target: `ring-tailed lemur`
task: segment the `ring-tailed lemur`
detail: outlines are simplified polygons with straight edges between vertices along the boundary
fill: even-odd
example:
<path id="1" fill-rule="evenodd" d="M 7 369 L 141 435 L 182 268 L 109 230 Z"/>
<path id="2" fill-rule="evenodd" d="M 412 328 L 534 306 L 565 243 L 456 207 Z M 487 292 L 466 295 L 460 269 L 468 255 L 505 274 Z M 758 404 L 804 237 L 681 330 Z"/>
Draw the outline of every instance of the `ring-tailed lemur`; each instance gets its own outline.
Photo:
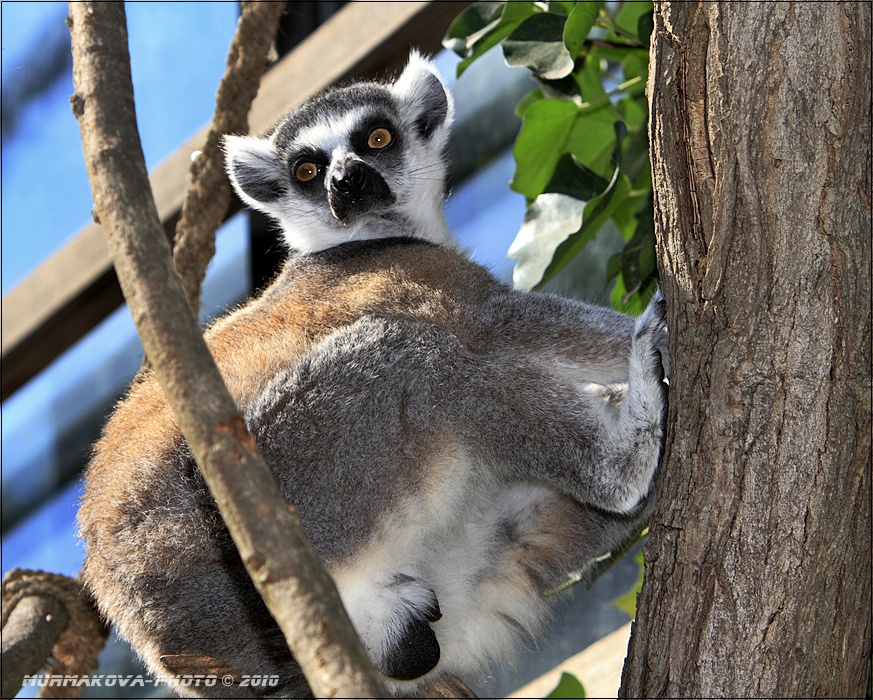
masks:
<path id="1" fill-rule="evenodd" d="M 283 271 L 263 295 L 215 323 L 207 332 L 208 344 L 285 498 L 300 510 L 304 529 L 329 569 L 363 643 L 396 694 L 409 693 L 441 672 L 465 677 L 509 656 L 521 633 L 537 634 L 548 617 L 543 592 L 620 544 L 643 525 L 650 509 L 649 490 L 659 457 L 665 409 L 662 361 L 666 332 L 660 296 L 638 319 L 543 294 L 513 292 L 452 245 L 442 213 L 446 167 L 443 153 L 452 115 L 452 100 L 431 64 L 415 54 L 394 84 L 360 83 L 328 91 L 289 113 L 268 138 L 226 137 L 227 171 L 241 199 L 278 220 L 292 252 Z M 157 675 L 169 676 L 177 659 L 208 657 L 214 666 L 241 675 L 279 676 L 279 688 L 180 687 L 182 693 L 240 698 L 245 692 L 300 694 L 306 685 L 281 636 L 246 573 L 155 378 L 145 369 L 107 424 L 88 469 L 78 525 L 88 550 L 83 577 L 103 612 Z"/>

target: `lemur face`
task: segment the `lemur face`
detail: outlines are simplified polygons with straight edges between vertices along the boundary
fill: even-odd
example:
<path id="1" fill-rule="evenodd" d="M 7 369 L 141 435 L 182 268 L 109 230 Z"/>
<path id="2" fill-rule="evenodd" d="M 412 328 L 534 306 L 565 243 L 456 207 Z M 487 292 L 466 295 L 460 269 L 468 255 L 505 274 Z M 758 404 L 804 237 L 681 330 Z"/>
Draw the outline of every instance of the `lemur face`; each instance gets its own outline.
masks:
<path id="1" fill-rule="evenodd" d="M 280 125 L 275 142 L 284 163 L 294 198 L 311 204 L 325 214 L 325 223 L 331 224 L 333 219 L 345 227 L 362 216 L 384 216 L 396 201 L 395 191 L 402 191 L 402 183 L 398 175 L 405 171 L 404 137 L 399 116 L 394 108 L 387 90 L 355 86 L 340 90 L 325 97 L 328 104 L 312 103 Z M 337 114 L 337 108 L 342 105 L 346 112 Z M 393 188 L 386 180 L 392 180 Z"/>
<path id="2" fill-rule="evenodd" d="M 443 154 L 452 112 L 451 98 L 430 63 L 413 54 L 405 71 L 393 85 L 361 83 L 328 91 L 287 114 L 267 139 L 226 136 L 227 170 L 236 191 L 247 204 L 273 217 L 281 225 L 289 246 L 306 254 L 351 241 L 404 235 L 443 244 L 448 238 L 441 210 L 446 169 Z"/>

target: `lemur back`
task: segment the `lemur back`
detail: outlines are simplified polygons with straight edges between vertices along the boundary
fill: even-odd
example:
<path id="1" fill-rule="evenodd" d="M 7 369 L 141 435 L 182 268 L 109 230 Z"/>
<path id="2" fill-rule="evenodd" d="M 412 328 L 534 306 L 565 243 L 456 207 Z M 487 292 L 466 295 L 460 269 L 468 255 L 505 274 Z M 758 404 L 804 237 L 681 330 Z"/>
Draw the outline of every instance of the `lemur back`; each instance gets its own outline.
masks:
<path id="1" fill-rule="evenodd" d="M 542 593 L 622 544 L 643 526 L 651 506 L 648 492 L 659 456 L 665 405 L 662 361 L 665 337 L 663 303 L 658 296 L 639 320 L 552 296 L 512 291 L 451 244 L 440 209 L 445 169 L 442 153 L 453 106 L 432 65 L 415 56 L 394 86 L 366 84 L 333 91 L 291 113 L 268 139 L 232 138 L 227 143 L 229 173 L 241 197 L 281 223 L 292 252 L 281 274 L 264 294 L 211 326 L 206 340 L 285 498 L 299 508 L 304 529 L 336 582 L 344 603 L 374 663 L 397 695 L 414 693 L 421 683 L 443 672 L 466 678 L 510 656 L 522 634 L 540 634 L 549 617 Z M 246 573 L 158 384 L 145 370 L 109 421 L 88 469 L 79 522 L 88 551 L 83 576 L 103 612 L 158 676 L 171 675 L 178 658 L 207 657 L 236 676 L 279 676 L 277 687 L 181 687 L 183 694 L 239 698 L 247 692 L 294 697 L 308 692 L 304 679 Z"/>

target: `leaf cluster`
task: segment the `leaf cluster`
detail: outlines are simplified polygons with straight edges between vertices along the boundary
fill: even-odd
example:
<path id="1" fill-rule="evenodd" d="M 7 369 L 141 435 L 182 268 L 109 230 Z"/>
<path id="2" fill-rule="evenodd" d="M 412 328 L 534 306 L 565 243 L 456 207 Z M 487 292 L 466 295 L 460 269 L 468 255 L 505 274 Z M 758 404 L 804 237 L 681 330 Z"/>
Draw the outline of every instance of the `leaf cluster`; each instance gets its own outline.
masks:
<path id="1" fill-rule="evenodd" d="M 484 53 L 500 44 L 507 65 L 529 69 L 538 86 L 522 99 L 515 110 L 523 123 L 513 149 L 516 167 L 510 187 L 528 199 L 524 219 L 508 254 L 515 259 L 514 284 L 521 289 L 541 288 L 579 254 L 608 221 L 612 221 L 626 242 L 625 248 L 608 262 L 608 278 L 617 280 L 612 296 L 613 305 L 634 314 L 644 308 L 658 275 L 655 263 L 651 175 L 647 134 L 648 106 L 645 94 L 652 15 L 652 2 L 477 2 L 465 9 L 449 28 L 443 44 L 461 56 L 458 77 Z"/>

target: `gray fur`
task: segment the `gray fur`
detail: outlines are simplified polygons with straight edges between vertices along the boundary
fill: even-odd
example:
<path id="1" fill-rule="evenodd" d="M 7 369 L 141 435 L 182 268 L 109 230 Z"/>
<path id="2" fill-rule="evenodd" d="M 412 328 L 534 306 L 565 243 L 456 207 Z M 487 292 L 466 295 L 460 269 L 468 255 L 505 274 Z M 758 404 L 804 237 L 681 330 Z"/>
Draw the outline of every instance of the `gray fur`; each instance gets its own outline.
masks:
<path id="1" fill-rule="evenodd" d="M 548 617 L 543 594 L 572 572 L 583 573 L 601 556 L 622 547 L 645 523 L 651 508 L 650 488 L 660 455 L 665 407 L 666 328 L 660 294 L 639 319 L 547 295 L 513 292 L 452 246 L 440 212 L 444 146 L 453 105 L 431 65 L 416 57 L 394 86 L 366 84 L 331 92 L 292 112 L 268 140 L 238 139 L 228 146 L 229 171 L 241 197 L 277 218 L 293 250 L 282 274 L 262 296 L 214 324 L 206 338 L 284 497 L 300 509 L 304 529 L 333 576 L 362 641 L 395 693 L 405 694 L 441 672 L 467 677 L 509 657 L 521 637 L 540 634 Z M 215 697 L 271 694 L 290 697 L 308 692 L 303 678 L 245 571 L 154 378 L 145 371 L 107 425 L 86 476 L 79 528 L 88 550 L 83 576 L 102 610 L 157 675 L 166 676 L 196 657 L 210 657 L 214 668 L 228 673 L 278 675 L 276 687 L 182 687 L 178 692 Z M 330 205 L 332 168 L 351 157 L 376 173 L 391 193 L 362 199 L 353 190 L 339 216 Z M 325 169 L 313 187 L 290 179 L 302 153 Z M 392 150 L 366 150 L 367 133 L 387 123 L 394 139 Z M 411 171 L 427 168 L 426 179 Z"/>

